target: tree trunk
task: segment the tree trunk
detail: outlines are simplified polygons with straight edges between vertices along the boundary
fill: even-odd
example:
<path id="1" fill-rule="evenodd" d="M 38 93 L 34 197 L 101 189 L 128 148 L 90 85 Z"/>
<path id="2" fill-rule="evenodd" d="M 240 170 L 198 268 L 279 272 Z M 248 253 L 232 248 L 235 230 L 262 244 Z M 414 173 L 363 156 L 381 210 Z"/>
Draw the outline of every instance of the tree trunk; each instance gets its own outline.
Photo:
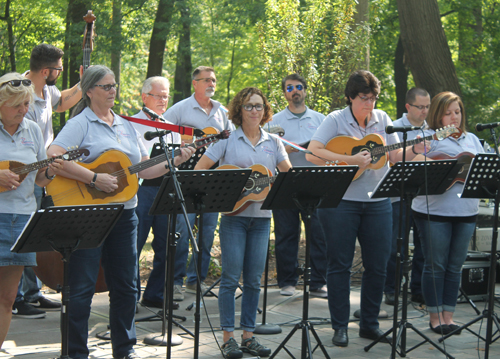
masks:
<path id="1" fill-rule="evenodd" d="M 408 71 L 404 62 L 405 56 L 402 41 L 400 36 L 398 42 L 396 49 L 394 65 L 394 76 L 396 93 L 397 101 L 397 118 L 400 118 L 406 111 L 406 94 L 408 90 L 407 80 L 408 78 Z"/>
<path id="2" fill-rule="evenodd" d="M 190 18 L 189 9 L 185 1 L 179 1 L 178 3 L 181 14 L 181 22 L 182 28 L 181 33 L 179 36 L 179 42 L 177 52 L 177 60 L 175 72 L 174 86 L 175 90 L 174 97 L 174 104 L 190 96 L 191 94 L 191 75 L 192 71 L 191 54 L 190 31 Z"/>
<path id="3" fill-rule="evenodd" d="M 63 50 L 64 51 L 63 62 L 63 66 L 65 69 L 69 69 L 69 63 L 70 33 L 70 29 L 71 25 L 70 20 L 70 7 L 68 6 L 66 17 L 66 21 L 65 38 Z M 68 71 L 62 71 L 62 90 L 68 89 Z M 59 113 L 60 127 L 62 129 L 66 122 L 66 113 L 64 112 Z"/>
<path id="4" fill-rule="evenodd" d="M 112 42 L 111 65 L 111 69 L 115 75 L 115 82 L 119 84 L 121 83 L 121 59 L 122 37 L 122 30 L 121 26 L 122 18 L 122 5 L 121 0 L 113 0 L 113 9 L 112 32 Z M 120 88 L 118 86 L 116 94 L 115 102 L 118 102 L 118 107 L 114 110 L 121 113 Z"/>
<path id="5" fill-rule="evenodd" d="M 452 60 L 450 51 L 440 18 L 439 8 L 436 0 L 397 0 L 400 23 L 401 36 L 405 52 L 408 56 L 409 64 L 416 86 L 426 89 L 430 93 L 431 97 L 443 91 L 452 91 L 460 95 L 461 92 L 454 64 Z"/>
<path id="6" fill-rule="evenodd" d="M 234 69 L 235 48 L 236 47 L 235 42 L 236 44 L 236 32 L 234 32 L 233 35 L 233 40 L 232 53 L 230 66 L 230 70 L 227 83 L 227 99 L 226 103 L 229 104 L 230 100 L 230 85 L 232 80 Z"/>
<path id="7" fill-rule="evenodd" d="M 167 39 L 170 33 L 171 25 L 171 18 L 174 11 L 174 6 L 175 0 L 160 0 L 159 2 L 155 20 L 151 36 L 149 51 L 148 66 L 146 78 L 154 76 L 161 76 L 162 74 L 164 53 Z"/>
<path id="8" fill-rule="evenodd" d="M 9 59 L 11 71 L 6 72 L 16 72 L 17 70 L 16 66 L 15 47 L 15 41 L 14 37 L 12 19 L 10 15 L 10 8 L 11 0 L 7 0 L 5 4 L 5 9 L 4 16 L 0 17 L 0 19 L 6 21 L 7 25 L 8 41 L 9 55 Z"/>
<path id="9" fill-rule="evenodd" d="M 69 87 L 71 87 L 80 81 L 79 69 L 82 64 L 82 49 L 83 39 L 82 35 L 86 25 L 86 23 L 83 19 L 89 9 L 91 9 L 91 2 L 87 0 L 69 0 L 68 9 L 71 26 L 68 56 L 69 55 Z"/>
<path id="10" fill-rule="evenodd" d="M 354 15 L 354 30 L 357 25 L 361 25 L 369 23 L 369 6 L 370 0 L 358 0 L 356 6 L 356 12 Z M 368 45 L 367 47 L 365 57 L 359 61 L 359 68 L 362 69 L 369 70 L 370 62 L 370 49 Z"/>

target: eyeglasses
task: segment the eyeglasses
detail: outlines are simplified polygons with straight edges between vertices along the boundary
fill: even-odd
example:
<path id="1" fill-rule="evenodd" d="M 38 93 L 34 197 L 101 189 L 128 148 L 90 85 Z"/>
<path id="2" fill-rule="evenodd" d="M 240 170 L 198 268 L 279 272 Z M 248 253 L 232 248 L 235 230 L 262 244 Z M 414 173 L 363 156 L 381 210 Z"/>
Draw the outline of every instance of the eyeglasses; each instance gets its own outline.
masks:
<path id="1" fill-rule="evenodd" d="M 305 87 L 301 84 L 296 84 L 298 85 L 293 86 L 295 85 L 287 85 L 286 87 L 286 91 L 288 92 L 292 92 L 294 89 L 295 87 L 298 91 L 302 91 L 304 88 Z"/>
<path id="2" fill-rule="evenodd" d="M 166 96 L 159 95 L 148 93 L 145 94 L 149 96 L 150 96 L 157 100 L 159 100 L 168 101 L 171 97 L 170 95 L 166 95 Z"/>
<path id="3" fill-rule="evenodd" d="M 245 110 L 250 112 L 251 111 L 252 111 L 254 107 L 257 111 L 262 111 L 264 109 L 264 105 L 262 104 L 254 104 L 256 105 L 247 104 L 242 106 Z"/>
<path id="4" fill-rule="evenodd" d="M 204 81 L 206 83 L 213 82 L 214 84 L 218 81 L 216 79 L 212 78 L 198 78 L 200 79 L 195 79 L 195 81 Z"/>
<path id="5" fill-rule="evenodd" d="M 369 101 L 373 103 L 374 103 L 380 98 L 377 96 L 373 97 L 363 96 L 359 96 L 359 97 L 363 102 L 367 102 Z"/>
<path id="6" fill-rule="evenodd" d="M 420 111 L 424 110 L 422 109 L 427 109 L 427 111 L 430 107 L 430 105 L 424 106 L 425 105 L 420 105 L 416 106 L 418 105 L 408 104 L 411 106 L 416 108 Z"/>
<path id="7" fill-rule="evenodd" d="M 117 83 L 113 83 L 115 84 L 111 84 L 99 85 L 97 84 L 93 86 L 100 87 L 104 90 L 106 91 L 110 91 L 113 88 L 118 88 L 119 84 Z"/>
<path id="8" fill-rule="evenodd" d="M 27 79 L 22 80 L 16 79 L 18 80 L 12 80 L 5 82 L 0 85 L 0 87 L 2 87 L 8 84 L 9 85 L 10 85 L 13 87 L 19 87 L 21 84 L 26 87 L 31 86 L 32 83 L 31 80 Z"/>
<path id="9" fill-rule="evenodd" d="M 47 69 L 55 70 L 59 71 L 63 71 L 65 69 L 62 67 L 47 67 Z"/>

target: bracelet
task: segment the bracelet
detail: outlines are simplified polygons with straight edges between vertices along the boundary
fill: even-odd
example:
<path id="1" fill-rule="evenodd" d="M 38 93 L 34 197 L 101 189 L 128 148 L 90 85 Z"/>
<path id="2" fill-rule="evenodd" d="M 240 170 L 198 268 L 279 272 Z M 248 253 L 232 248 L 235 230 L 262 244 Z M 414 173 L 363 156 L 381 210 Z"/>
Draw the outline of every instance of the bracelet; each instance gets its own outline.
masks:
<path id="1" fill-rule="evenodd" d="M 419 155 L 419 153 L 415 152 L 414 145 L 412 145 L 412 151 L 415 155 Z"/>
<path id="2" fill-rule="evenodd" d="M 94 188 L 95 188 L 95 183 L 97 179 L 97 173 L 94 173 L 93 179 L 92 180 L 89 185 L 89 187 Z"/>
<path id="3" fill-rule="evenodd" d="M 48 168 L 49 170 L 48 166 L 45 171 L 45 177 L 49 180 L 53 180 L 56 176 L 55 174 L 51 176 L 48 175 Z"/>

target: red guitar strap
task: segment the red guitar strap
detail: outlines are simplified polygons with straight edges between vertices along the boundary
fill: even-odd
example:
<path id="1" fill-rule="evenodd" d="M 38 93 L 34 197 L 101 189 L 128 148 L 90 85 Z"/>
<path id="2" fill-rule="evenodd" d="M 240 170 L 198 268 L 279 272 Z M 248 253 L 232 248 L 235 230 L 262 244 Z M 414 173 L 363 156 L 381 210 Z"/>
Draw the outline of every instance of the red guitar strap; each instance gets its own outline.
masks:
<path id="1" fill-rule="evenodd" d="M 182 135 L 193 136 L 194 132 L 194 128 L 164 123 L 162 122 L 158 122 L 151 120 L 140 119 L 127 116 L 123 115 L 118 115 L 121 117 L 131 122 L 133 122 L 151 127 L 158 128 L 171 131 L 176 132 Z"/>

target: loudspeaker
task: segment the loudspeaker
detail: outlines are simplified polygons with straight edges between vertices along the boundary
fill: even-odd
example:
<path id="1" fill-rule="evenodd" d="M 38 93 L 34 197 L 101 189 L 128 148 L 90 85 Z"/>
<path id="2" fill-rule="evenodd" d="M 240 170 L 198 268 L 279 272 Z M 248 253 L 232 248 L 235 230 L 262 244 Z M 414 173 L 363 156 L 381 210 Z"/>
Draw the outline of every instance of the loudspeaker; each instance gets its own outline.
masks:
<path id="1" fill-rule="evenodd" d="M 463 290 L 469 297 L 471 299 L 475 301 L 486 299 L 488 292 L 488 286 L 490 259 L 490 253 L 476 252 L 470 251 L 462 268 L 462 272 L 461 285 Z"/>

